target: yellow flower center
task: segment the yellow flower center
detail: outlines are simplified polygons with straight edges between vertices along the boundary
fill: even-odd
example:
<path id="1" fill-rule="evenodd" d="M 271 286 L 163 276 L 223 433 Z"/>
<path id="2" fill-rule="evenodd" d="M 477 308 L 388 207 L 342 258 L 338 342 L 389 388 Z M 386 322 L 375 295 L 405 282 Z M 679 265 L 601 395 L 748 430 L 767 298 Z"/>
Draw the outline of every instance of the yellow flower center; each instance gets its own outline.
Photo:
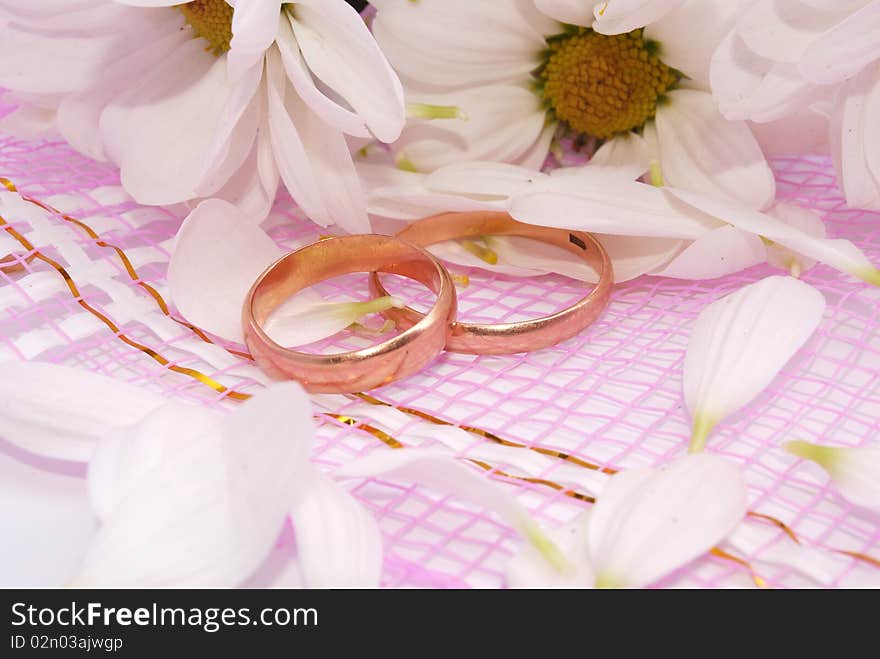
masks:
<path id="1" fill-rule="evenodd" d="M 544 99 L 558 120 L 568 125 L 573 131 L 602 139 L 641 127 L 655 115 L 658 104 L 666 92 L 678 82 L 681 75 L 663 63 L 656 54 L 656 42 L 645 41 L 641 29 L 622 35 L 606 36 L 585 28 L 572 28 L 569 32 L 549 40 L 548 58 L 539 74 Z"/>
<path id="2" fill-rule="evenodd" d="M 177 6 L 196 35 L 208 41 L 209 45 L 208 50 L 218 57 L 229 50 L 232 37 L 232 26 L 233 8 L 224 0 L 196 0 Z"/>

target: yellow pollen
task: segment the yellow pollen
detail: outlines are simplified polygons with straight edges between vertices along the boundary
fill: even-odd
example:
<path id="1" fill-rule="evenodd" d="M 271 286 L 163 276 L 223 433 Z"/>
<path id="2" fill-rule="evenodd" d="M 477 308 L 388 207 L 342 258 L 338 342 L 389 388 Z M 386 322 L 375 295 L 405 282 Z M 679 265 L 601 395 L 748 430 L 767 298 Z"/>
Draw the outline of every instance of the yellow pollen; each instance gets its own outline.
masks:
<path id="1" fill-rule="evenodd" d="M 659 99 L 679 81 L 679 75 L 660 60 L 638 30 L 622 35 L 606 36 L 585 28 L 581 28 L 549 41 L 549 56 L 540 74 L 544 99 L 559 121 L 566 123 L 573 131 L 602 139 L 640 127 L 655 115 Z"/>
<path id="2" fill-rule="evenodd" d="M 208 50 L 218 57 L 229 50 L 232 37 L 232 26 L 233 8 L 224 0 L 196 0 L 177 6 L 196 35 L 208 41 L 209 45 Z"/>

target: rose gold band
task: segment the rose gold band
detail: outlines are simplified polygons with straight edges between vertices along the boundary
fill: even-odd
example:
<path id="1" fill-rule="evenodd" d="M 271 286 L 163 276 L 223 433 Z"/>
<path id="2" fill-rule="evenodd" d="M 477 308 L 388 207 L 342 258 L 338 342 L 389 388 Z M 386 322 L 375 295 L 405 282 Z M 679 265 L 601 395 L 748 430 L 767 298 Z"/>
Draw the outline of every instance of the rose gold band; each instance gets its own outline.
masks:
<path id="1" fill-rule="evenodd" d="M 445 348 L 450 351 L 479 354 L 509 354 L 530 351 L 554 345 L 579 333 L 601 314 L 608 302 L 613 281 L 612 264 L 605 250 L 594 237 L 586 233 L 524 224 L 513 220 L 507 213 L 488 211 L 443 213 L 415 222 L 397 234 L 397 237 L 424 247 L 448 240 L 491 235 L 522 236 L 558 246 L 583 258 L 599 275 L 599 282 L 588 295 L 571 307 L 545 317 L 519 322 L 488 325 L 455 322 Z M 393 320 L 402 328 L 413 326 L 421 320 L 422 314 L 410 308 L 383 311 L 385 316 Z M 371 291 L 377 295 L 388 295 L 375 272 L 370 275 Z"/>
<path id="2" fill-rule="evenodd" d="M 436 357 L 445 345 L 457 309 L 454 286 L 445 268 L 424 249 L 394 237 L 375 235 L 359 235 L 328 239 L 305 247 L 278 260 L 259 277 L 252 287 L 244 304 L 242 316 L 245 341 L 256 361 L 270 376 L 298 380 L 309 392 L 348 393 L 372 389 L 415 373 Z M 297 292 L 318 282 L 344 274 L 373 271 L 396 274 L 421 282 L 437 295 L 432 309 L 391 339 L 362 350 L 329 355 L 311 354 L 288 349 L 274 342 L 262 329 L 263 324 L 274 309 Z"/>

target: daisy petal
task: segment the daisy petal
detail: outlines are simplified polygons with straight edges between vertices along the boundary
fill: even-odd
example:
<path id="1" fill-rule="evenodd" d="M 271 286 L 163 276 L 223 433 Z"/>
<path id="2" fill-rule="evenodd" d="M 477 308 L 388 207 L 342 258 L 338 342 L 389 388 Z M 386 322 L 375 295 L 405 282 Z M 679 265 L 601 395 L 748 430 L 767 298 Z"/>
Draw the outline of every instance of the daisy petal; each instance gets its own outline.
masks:
<path id="1" fill-rule="evenodd" d="M 535 6 L 544 14 L 562 23 L 587 27 L 591 25 L 593 21 L 593 12 L 589 2 L 585 2 L 581 0 L 534 0 Z"/>
<path id="2" fill-rule="evenodd" d="M 756 234 L 788 248 L 798 253 L 826 264 L 876 285 L 880 285 L 880 273 L 854 244 L 845 239 L 821 239 L 810 235 L 770 215 L 758 212 L 746 207 L 735 205 L 716 198 L 688 191 L 669 188 L 668 192 L 688 204 L 706 213 L 710 214 L 739 228 Z"/>
<path id="3" fill-rule="evenodd" d="M 365 233 L 370 231 L 363 192 L 344 136 L 314 113 L 289 86 L 277 48 L 269 51 L 267 59 L 268 118 L 273 151 L 281 177 L 294 199 L 311 219 L 324 226 L 335 223 L 347 231 L 354 233 Z"/>
<path id="4" fill-rule="evenodd" d="M 261 60 L 265 52 L 276 38 L 278 19 L 281 10 L 282 0 L 237 0 L 233 3 L 235 8 L 232 19 L 232 38 L 227 58 L 230 78 L 235 81 Z"/>
<path id="5" fill-rule="evenodd" d="M 759 146 L 745 123 L 729 121 L 719 114 L 710 94 L 698 91 L 681 89 L 669 92 L 669 102 L 658 109 L 656 117 L 656 127 L 659 144 L 660 163 L 664 179 L 668 185 L 704 192 L 723 198 L 738 200 L 754 208 L 762 208 L 772 203 L 775 196 L 775 180 Z"/>
<path id="6" fill-rule="evenodd" d="M 168 284 L 175 306 L 187 320 L 212 333 L 229 340 L 243 342 L 241 323 L 241 309 L 251 285 L 265 269 L 284 254 L 274 241 L 236 207 L 222 200 L 205 200 L 184 221 L 177 235 L 175 246 L 168 268 Z"/>
<path id="7" fill-rule="evenodd" d="M 318 115 L 324 118 L 327 123 L 352 136 L 373 139 L 362 118 L 326 95 L 317 85 L 297 44 L 290 21 L 286 16 L 279 15 L 278 38 L 276 44 L 289 80 L 303 101 Z"/>
<path id="8" fill-rule="evenodd" d="M 487 247 L 497 258 L 497 263 L 491 264 L 479 258 L 455 241 L 444 242 L 430 247 L 429 251 L 445 261 L 469 267 L 476 267 L 503 275 L 518 277 L 531 277 L 553 273 L 589 283 L 597 283 L 599 278 L 597 272 L 581 259 L 566 250 L 541 242 L 514 236 L 490 236 L 483 239 Z M 672 259 L 681 249 L 683 242 L 675 239 L 602 235 L 597 237 L 608 253 L 612 263 L 615 283 L 624 282 L 654 271 Z"/>
<path id="9" fill-rule="evenodd" d="M 783 203 L 777 203 L 769 212 L 783 222 L 810 236 L 821 240 L 826 238 L 826 227 L 819 214 L 811 210 L 791 204 Z M 787 271 L 795 277 L 816 265 L 816 260 L 802 255 L 786 247 L 774 244 L 768 247 L 768 262 L 772 265 Z"/>
<path id="10" fill-rule="evenodd" d="M 292 510 L 292 519 L 296 533 L 298 558 L 305 585 L 310 588 L 378 588 L 381 574 L 383 555 L 381 534 L 373 516 L 343 488 L 323 475 L 316 474 L 312 484 L 305 496 Z"/>
<path id="11" fill-rule="evenodd" d="M 597 586 L 634 588 L 647 586 L 706 552 L 728 535 L 746 514 L 746 490 L 740 467 L 720 457 L 706 454 L 686 456 L 661 469 L 636 469 L 624 471 L 612 477 L 600 496 L 589 521 L 589 548 Z"/>
<path id="12" fill-rule="evenodd" d="M 811 336 L 821 321 L 826 305 L 823 295 L 810 285 L 790 277 L 773 276 L 752 284 L 709 305 L 700 314 L 693 328 L 684 363 L 683 382 L 685 403 L 693 419 L 692 451 L 700 451 L 715 425 L 753 400 L 771 383 L 786 364 Z"/>
<path id="13" fill-rule="evenodd" d="M 405 161 L 418 171 L 429 172 L 448 164 L 469 161 L 492 161 L 505 162 L 518 161 L 530 153 L 537 143 L 542 143 L 545 130 L 545 110 L 540 100 L 527 86 L 507 84 L 463 89 L 441 95 L 420 95 L 409 100 L 438 105 L 452 105 L 462 109 L 467 119 L 438 119 L 427 121 L 422 120 L 410 122 L 394 146 L 398 161 Z"/>
<path id="14" fill-rule="evenodd" d="M 813 41 L 806 49 L 799 63 L 800 69 L 808 79 L 821 84 L 830 84 L 849 78 L 880 57 L 880 3 L 871 2 L 852 14 Z"/>
<path id="15" fill-rule="evenodd" d="M 782 119 L 766 122 L 749 124 L 752 132 L 766 157 L 817 154 L 826 155 L 830 153 L 829 137 L 831 129 L 828 117 L 810 108 L 802 108 Z"/>
<path id="16" fill-rule="evenodd" d="M 475 161 L 459 163 L 442 167 L 424 177 L 424 184 L 427 188 L 443 193 L 455 194 L 472 197 L 476 199 L 504 199 L 537 180 L 544 179 L 546 175 L 531 169 L 510 164 L 498 162 Z"/>
<path id="17" fill-rule="evenodd" d="M 658 276 L 698 280 L 718 278 L 763 263 L 767 260 L 767 250 L 761 238 L 755 234 L 740 230 L 732 226 L 726 226 L 712 230 L 692 243 L 686 248 L 664 268 L 653 273 Z"/>
<path id="18" fill-rule="evenodd" d="M 880 448 L 842 448 L 822 446 L 802 441 L 791 441 L 784 445 L 785 450 L 799 457 L 815 462 L 823 468 L 831 478 L 835 486 L 846 499 L 857 505 L 880 512 Z"/>
<path id="19" fill-rule="evenodd" d="M 0 438 L 32 453 L 52 458 L 86 463 L 91 457 L 98 439 L 111 430 L 135 423 L 163 404 L 164 399 L 151 391 L 91 372 L 52 364 L 35 362 L 7 362 L 2 365 L 4 377 L 0 379 Z"/>
<path id="20" fill-rule="evenodd" d="M 289 16 L 298 46 L 311 72 L 327 86 L 347 102 L 364 121 L 376 138 L 387 143 L 394 141 L 400 134 L 406 119 L 402 86 L 358 13 L 346 2 L 328 2 L 324 0 L 298 0 Z"/>
<path id="21" fill-rule="evenodd" d="M 662 46 L 661 55 L 664 63 L 686 73 L 689 82 L 704 90 L 709 90 L 709 69 L 711 58 L 720 41 L 728 32 L 733 24 L 738 5 L 734 3 L 699 0 L 687 0 L 681 5 L 658 20 L 647 25 L 644 34 L 645 38 L 658 42 Z M 696 25 L 700 25 L 699 31 L 692 28 Z"/>
<path id="22" fill-rule="evenodd" d="M 880 209 L 880 150 L 876 147 L 880 132 L 875 124 L 880 118 L 880 64 L 866 69 L 840 86 L 831 120 L 832 156 L 848 205 L 859 208 Z"/>
<path id="23" fill-rule="evenodd" d="M 753 2 L 742 8 L 737 17 L 737 32 L 754 52 L 773 61 L 795 63 L 800 60 L 805 50 L 826 30 L 834 25 L 844 14 L 836 11 L 829 11 L 812 7 L 800 0 L 773 0 L 769 2 Z"/>
<path id="24" fill-rule="evenodd" d="M 678 203 L 659 188 L 625 179 L 613 172 L 601 173 L 601 169 L 587 166 L 578 173 L 551 177 L 537 183 L 510 197 L 510 213 L 515 219 L 531 224 L 617 235 L 695 239 L 721 224 L 702 212 L 693 212 L 684 205 Z"/>
<path id="25" fill-rule="evenodd" d="M 393 297 L 387 296 L 364 302 L 338 303 L 323 302 L 319 296 L 310 289 L 306 289 L 279 306 L 267 319 L 263 328 L 268 336 L 279 345 L 290 347 L 305 345 L 336 334 L 370 314 L 381 312 L 391 308 L 404 306 L 404 302 Z"/>
<path id="26" fill-rule="evenodd" d="M 136 87 L 115 98 L 104 111 L 101 120 L 101 133 L 108 156 L 120 166 L 123 186 L 139 203 L 159 205 L 177 203 L 195 198 L 205 170 L 205 160 L 231 90 L 222 61 L 204 50 L 203 44 L 198 40 L 190 40 L 178 47 Z"/>
<path id="27" fill-rule="evenodd" d="M 176 410 L 165 408 L 128 432 L 102 440 L 95 458 L 96 464 L 129 465 L 128 478 L 120 479 L 117 471 L 98 467 L 88 475 L 93 492 L 103 493 L 99 508 L 105 522 L 95 537 L 73 586 L 147 587 L 148 586 L 231 587 L 244 581 L 270 553 L 297 493 L 304 496 L 311 465 L 309 460 L 311 434 L 297 437 L 289 428 L 311 428 L 311 409 L 305 392 L 295 383 L 280 383 L 258 394 L 225 419 L 195 419 L 184 428 L 196 434 L 181 435 L 176 428 L 180 417 Z M 114 472 L 118 480 L 108 486 L 99 481 Z M 106 462 L 101 456 L 105 450 L 113 454 Z"/>
<path id="28" fill-rule="evenodd" d="M 653 23 L 681 4 L 685 0 L 608 0 L 595 3 L 593 29 L 602 34 L 622 34 Z"/>
<path id="29" fill-rule="evenodd" d="M 596 583 L 589 557 L 589 549 L 588 545 L 590 512 L 586 511 L 575 518 L 571 523 L 562 525 L 548 532 L 547 536 L 568 559 L 569 567 L 561 572 L 549 564 L 544 556 L 532 544 L 523 544 L 518 551 L 510 560 L 505 569 L 505 577 L 508 586 L 516 588 L 590 588 Z"/>
<path id="30" fill-rule="evenodd" d="M 622 136 L 618 136 L 606 141 L 593 155 L 588 163 L 592 167 L 600 166 L 604 168 L 616 169 L 621 176 L 634 180 L 639 178 L 648 171 L 650 160 L 649 147 L 644 138 L 634 133 L 629 133 Z"/>
<path id="31" fill-rule="evenodd" d="M 556 22 L 540 13 L 531 1 L 509 0 L 494 0 L 490 3 L 467 0 L 421 0 L 416 3 L 405 0 L 382 0 L 372 3 L 379 9 L 372 26 L 376 39 L 395 69 L 403 76 L 422 85 L 463 86 L 529 78 L 530 72 L 540 64 L 545 34 L 552 34 L 558 30 Z M 424 44 L 432 44 L 431 50 L 425 50 Z"/>

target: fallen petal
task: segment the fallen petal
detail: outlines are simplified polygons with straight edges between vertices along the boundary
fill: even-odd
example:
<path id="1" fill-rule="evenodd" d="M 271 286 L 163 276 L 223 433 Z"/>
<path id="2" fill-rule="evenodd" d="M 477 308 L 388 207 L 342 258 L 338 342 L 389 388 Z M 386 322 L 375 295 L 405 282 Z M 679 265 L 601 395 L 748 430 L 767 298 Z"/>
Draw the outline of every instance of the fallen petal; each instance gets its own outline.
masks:
<path id="1" fill-rule="evenodd" d="M 685 403 L 694 420 L 690 451 L 700 451 L 715 425 L 756 398 L 774 379 L 795 353 L 806 343 L 821 321 L 826 305 L 823 295 L 812 286 L 791 277 L 772 276 L 745 287 L 707 306 L 700 314 L 692 331 L 684 363 L 683 383 Z"/>
<path id="2" fill-rule="evenodd" d="M 0 380 L 0 438 L 32 453 L 53 458 L 86 463 L 92 456 L 98 439 L 113 429 L 136 423 L 164 403 L 165 399 L 152 391 L 81 369 L 39 362 L 7 362 L 2 364 L 3 376 Z"/>
<path id="3" fill-rule="evenodd" d="M 822 446 L 802 441 L 792 441 L 784 444 L 783 448 L 794 455 L 815 462 L 825 470 L 843 497 L 855 504 L 876 511 L 880 511 L 880 448 L 843 448 Z"/>
<path id="4" fill-rule="evenodd" d="M 372 514 L 341 486 L 324 476 L 316 473 L 311 487 L 303 500 L 293 507 L 291 514 L 296 533 L 298 558 L 305 585 L 311 588 L 374 588 L 379 586 L 383 559 L 382 538 L 376 521 Z"/>
<path id="5" fill-rule="evenodd" d="M 647 586 L 706 552 L 728 535 L 746 514 L 746 488 L 739 466 L 718 456 L 703 454 L 686 456 L 661 469 L 638 469 L 623 471 L 611 478 L 592 512 L 589 527 L 589 549 L 598 587 L 621 587 L 634 588 Z"/>

